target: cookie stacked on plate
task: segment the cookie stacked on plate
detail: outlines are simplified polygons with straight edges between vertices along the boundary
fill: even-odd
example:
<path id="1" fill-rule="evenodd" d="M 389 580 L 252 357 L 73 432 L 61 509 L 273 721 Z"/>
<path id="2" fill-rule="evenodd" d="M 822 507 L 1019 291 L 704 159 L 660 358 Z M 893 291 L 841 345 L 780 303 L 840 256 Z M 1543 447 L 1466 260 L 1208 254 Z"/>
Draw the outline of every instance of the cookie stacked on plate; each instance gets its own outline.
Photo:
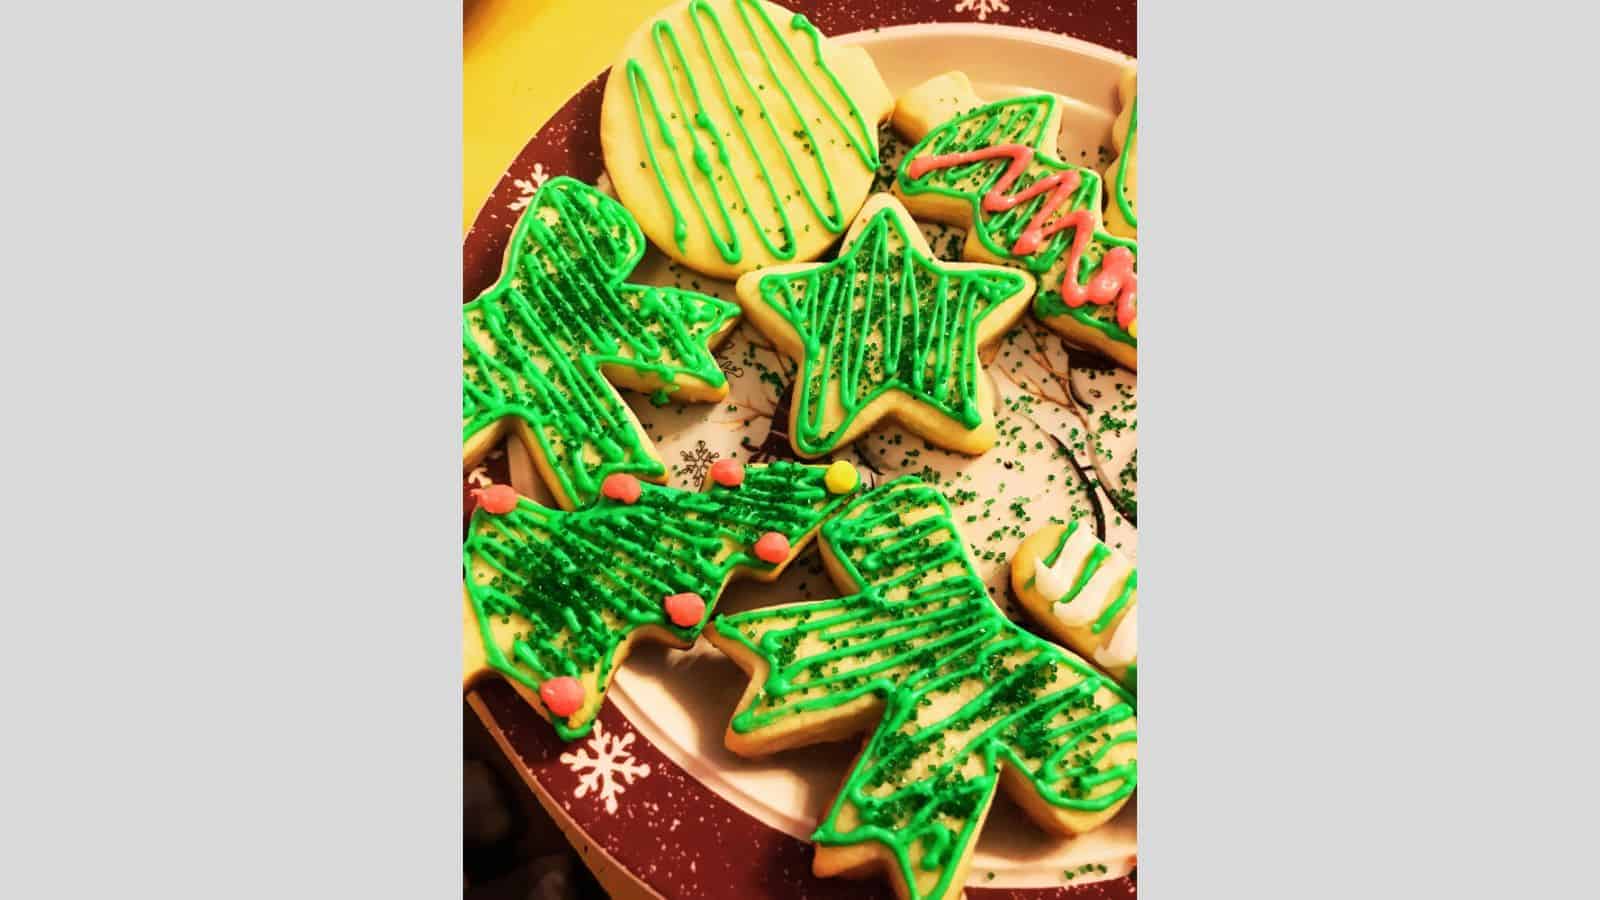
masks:
<path id="1" fill-rule="evenodd" d="M 1076 835 L 1110 821 L 1137 787 L 1135 569 L 1077 520 L 1029 536 L 1013 561 L 1014 594 L 1052 642 L 1010 620 L 989 595 L 946 496 L 912 475 L 869 486 L 845 452 L 882 423 L 891 422 L 935 446 L 977 458 L 997 446 L 996 392 L 984 365 L 998 341 L 1029 312 L 1071 342 L 1134 369 L 1137 349 L 1136 120 L 1131 73 L 1115 130 L 1116 156 L 1102 173 L 1057 159 L 1060 99 L 1049 93 L 984 102 L 961 72 L 945 73 L 894 98 L 865 51 L 835 45 L 803 17 L 760 0 L 690 0 L 663 11 L 631 38 L 607 81 L 600 131 L 611 192 L 565 177 L 549 179 L 528 202 L 508 245 L 499 282 L 464 308 L 463 461 L 472 466 L 510 435 L 528 451 L 548 505 L 501 484 L 480 485 L 464 548 L 465 678 L 499 671 L 567 741 L 588 733 L 635 638 L 688 647 L 703 633 L 752 677 L 724 738 L 730 750 L 752 756 L 865 733 L 867 742 L 814 836 L 818 875 L 887 874 L 902 897 L 957 897 L 985 814 L 1001 787 L 1045 830 Z M 763 464 L 722 455 L 706 466 L 699 491 L 669 487 L 667 465 L 619 388 L 650 395 L 653 404 L 723 401 L 730 385 L 714 351 L 743 319 L 794 364 L 792 379 Z M 775 580 L 815 537 L 838 596 L 717 617 L 716 602 L 732 579 Z M 734 284 L 734 303 L 710 290 L 630 282 L 648 244 L 690 271 Z M 966 228 L 962 262 L 939 258 L 917 220 Z M 880 124 L 913 143 L 881 192 Z"/>

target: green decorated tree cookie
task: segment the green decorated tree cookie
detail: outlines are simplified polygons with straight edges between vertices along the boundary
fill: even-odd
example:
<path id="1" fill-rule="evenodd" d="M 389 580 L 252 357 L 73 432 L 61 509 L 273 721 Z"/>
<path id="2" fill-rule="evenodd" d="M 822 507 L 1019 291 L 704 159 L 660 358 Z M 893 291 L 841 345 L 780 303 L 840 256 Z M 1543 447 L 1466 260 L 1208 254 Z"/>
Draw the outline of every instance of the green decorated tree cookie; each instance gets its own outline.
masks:
<path id="1" fill-rule="evenodd" d="M 569 509 L 592 502 L 607 474 L 628 472 L 646 480 L 663 481 L 667 472 L 637 420 L 612 384 L 655 394 L 659 399 L 716 400 L 726 396 L 727 384 L 709 349 L 737 323 L 738 306 L 717 298 L 680 289 L 628 284 L 623 279 L 640 260 L 646 245 L 635 221 L 620 204 L 577 180 L 558 176 L 545 184 L 532 199 L 511 238 L 501 279 L 464 309 L 463 380 L 464 460 L 471 466 L 499 440 L 508 426 L 516 427 L 559 504 Z"/>
<path id="2" fill-rule="evenodd" d="M 982 103 L 961 73 L 949 73 L 910 91 L 896 110 L 896 125 L 917 143 L 906 154 L 896 174 L 894 190 L 914 214 L 969 227 L 965 258 L 1012 264 L 1033 273 L 1040 281 L 1033 308 L 1040 319 L 1072 340 L 1097 348 L 1130 369 L 1136 366 L 1137 326 L 1137 242 L 1103 231 L 1104 186 L 1099 172 L 1057 159 L 1056 143 L 1061 121 L 1060 99 L 1049 93 Z M 936 126 L 941 110 L 959 111 Z"/>
<path id="3" fill-rule="evenodd" d="M 614 671 L 635 637 L 644 636 L 687 648 L 701 631 L 727 581 L 739 572 L 767 581 L 777 576 L 825 518 L 844 505 L 859 483 L 847 462 L 825 467 L 782 462 L 747 467 L 729 458 L 713 464 L 705 491 L 691 492 L 645 483 L 622 472 L 607 476 L 596 503 L 576 511 L 553 510 L 517 496 L 509 486 L 498 485 L 481 492 L 464 547 L 468 680 L 489 669 L 503 673 L 569 741 L 588 734 Z"/>
<path id="4" fill-rule="evenodd" d="M 902 478 L 861 497 L 821 529 L 824 554 L 832 576 L 850 594 L 839 599 L 762 609 L 720 618 L 708 636 L 754 677 L 725 737 L 732 750 L 752 755 L 873 730 L 837 798 L 815 832 L 818 874 L 858 873 L 873 866 L 887 868 L 903 898 L 954 898 L 960 894 L 967 862 L 995 791 L 1002 786 L 1042 826 L 1060 833 L 1081 833 L 1109 821 L 1135 789 L 1137 777 L 1134 700 L 1127 692 L 1072 653 L 1017 626 L 995 607 L 974 569 L 942 495 L 914 478 Z"/>

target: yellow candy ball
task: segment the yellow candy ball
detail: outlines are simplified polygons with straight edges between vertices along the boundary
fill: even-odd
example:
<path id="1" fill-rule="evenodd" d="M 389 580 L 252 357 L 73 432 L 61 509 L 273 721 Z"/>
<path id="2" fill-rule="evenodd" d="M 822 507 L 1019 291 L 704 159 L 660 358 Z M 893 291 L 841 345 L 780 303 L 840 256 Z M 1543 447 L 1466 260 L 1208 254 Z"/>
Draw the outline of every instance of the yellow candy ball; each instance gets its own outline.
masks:
<path id="1" fill-rule="evenodd" d="M 842 494 L 852 490 L 859 484 L 859 476 L 853 465 L 843 460 L 838 460 L 830 464 L 825 473 L 825 485 L 829 492 L 836 494 Z"/>

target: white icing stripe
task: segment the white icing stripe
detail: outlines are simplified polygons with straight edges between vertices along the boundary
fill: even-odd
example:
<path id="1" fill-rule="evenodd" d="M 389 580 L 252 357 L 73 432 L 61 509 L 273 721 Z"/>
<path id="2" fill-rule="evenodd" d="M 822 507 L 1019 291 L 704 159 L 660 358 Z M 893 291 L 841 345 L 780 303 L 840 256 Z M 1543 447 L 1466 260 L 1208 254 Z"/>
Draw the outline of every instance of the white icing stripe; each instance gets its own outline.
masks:
<path id="1" fill-rule="evenodd" d="M 1115 668 L 1130 665 L 1136 661 L 1137 653 L 1136 621 L 1137 609 L 1135 604 L 1122 618 L 1110 642 L 1104 647 L 1095 651 L 1094 656 L 1095 661 L 1105 668 Z"/>
<path id="2" fill-rule="evenodd" d="M 1035 589 L 1044 597 L 1052 601 L 1058 601 L 1070 591 L 1082 569 L 1087 556 L 1097 542 L 1086 527 L 1079 526 L 1068 538 L 1053 566 L 1045 564 L 1045 554 L 1035 559 Z"/>
<path id="3" fill-rule="evenodd" d="M 1063 596 L 1070 588 L 1073 582 L 1073 574 L 1076 570 L 1068 560 L 1059 558 L 1054 568 L 1046 564 L 1043 555 L 1035 559 L 1035 590 L 1044 597 L 1051 598 Z"/>
<path id="4" fill-rule="evenodd" d="M 1101 564 L 1076 597 L 1068 603 L 1056 603 L 1053 607 L 1054 615 L 1066 624 L 1077 627 L 1086 625 L 1094 621 L 1119 594 L 1132 570 L 1131 566 L 1119 555 L 1113 552 L 1102 560 Z"/>

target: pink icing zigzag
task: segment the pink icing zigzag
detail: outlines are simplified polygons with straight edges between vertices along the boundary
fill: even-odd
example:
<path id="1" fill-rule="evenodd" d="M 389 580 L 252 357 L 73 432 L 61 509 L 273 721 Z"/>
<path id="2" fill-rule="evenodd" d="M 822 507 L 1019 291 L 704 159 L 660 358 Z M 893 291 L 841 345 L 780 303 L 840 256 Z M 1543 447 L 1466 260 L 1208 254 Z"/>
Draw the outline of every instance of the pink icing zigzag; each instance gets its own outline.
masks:
<path id="1" fill-rule="evenodd" d="M 914 158 L 907 167 L 907 175 L 914 180 L 933 170 L 998 158 L 1011 158 L 1011 164 L 980 201 L 984 212 L 1003 212 L 1048 191 L 1049 196 L 1009 249 L 1012 255 L 1022 257 L 1036 252 L 1051 235 L 1073 226 L 1074 237 L 1060 293 L 1067 306 L 1074 309 L 1090 302 L 1101 306 L 1115 301 L 1117 325 L 1126 329 L 1136 316 L 1136 282 L 1132 253 L 1123 247 L 1114 247 L 1105 254 L 1100 270 L 1087 284 L 1078 284 L 1078 268 L 1095 226 L 1094 214 L 1088 209 L 1074 211 L 1050 221 L 1052 216 L 1065 204 L 1081 185 L 1081 175 L 1072 170 L 1054 173 L 1015 193 L 1008 193 L 1033 160 L 1036 150 L 1013 142 L 962 152 Z"/>

